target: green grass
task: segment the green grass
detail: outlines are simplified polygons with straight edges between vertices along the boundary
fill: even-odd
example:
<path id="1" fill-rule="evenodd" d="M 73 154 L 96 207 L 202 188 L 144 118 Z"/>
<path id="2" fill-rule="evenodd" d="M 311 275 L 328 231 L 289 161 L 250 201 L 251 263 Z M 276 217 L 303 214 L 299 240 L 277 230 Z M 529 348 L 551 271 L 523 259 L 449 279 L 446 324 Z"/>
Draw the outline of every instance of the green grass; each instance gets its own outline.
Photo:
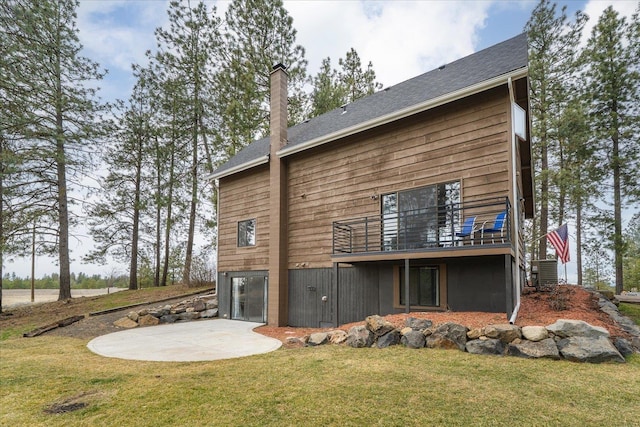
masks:
<path id="1" fill-rule="evenodd" d="M 636 324 L 640 326 L 640 304 L 623 303 L 619 303 L 619 309 L 620 313 L 628 317 L 633 320 Z"/>
<path id="2" fill-rule="evenodd" d="M 387 349 L 354 349 L 344 346 L 286 349 L 246 358 L 196 363 L 167 363 L 128 361 L 99 357 L 86 348 L 87 340 L 47 336 L 28 339 L 12 338 L 0 343 L 0 425 L 23 426 L 154 426 L 187 425 L 279 426 L 442 425 L 452 426 L 547 425 L 579 426 L 608 425 L 614 420 L 617 426 L 639 425 L 637 400 L 640 395 L 640 356 L 632 356 L 626 364 L 580 364 L 564 361 L 530 360 L 508 357 L 477 356 L 456 351 L 407 349 L 399 346 Z M 51 414 L 45 412 L 54 404 L 86 403 L 84 408 L 69 413 Z"/>

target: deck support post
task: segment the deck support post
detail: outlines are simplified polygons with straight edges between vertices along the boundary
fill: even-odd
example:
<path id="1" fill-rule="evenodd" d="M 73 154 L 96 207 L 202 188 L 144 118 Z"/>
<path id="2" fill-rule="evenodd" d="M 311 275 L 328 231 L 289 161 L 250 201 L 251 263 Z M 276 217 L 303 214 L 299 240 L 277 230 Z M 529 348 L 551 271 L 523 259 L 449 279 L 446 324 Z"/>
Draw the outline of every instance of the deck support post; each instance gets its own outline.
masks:
<path id="1" fill-rule="evenodd" d="M 405 258 L 405 281 L 404 285 L 405 289 L 405 313 L 409 315 L 410 309 L 410 294 L 409 296 L 410 290 L 410 260 L 407 258 Z"/>

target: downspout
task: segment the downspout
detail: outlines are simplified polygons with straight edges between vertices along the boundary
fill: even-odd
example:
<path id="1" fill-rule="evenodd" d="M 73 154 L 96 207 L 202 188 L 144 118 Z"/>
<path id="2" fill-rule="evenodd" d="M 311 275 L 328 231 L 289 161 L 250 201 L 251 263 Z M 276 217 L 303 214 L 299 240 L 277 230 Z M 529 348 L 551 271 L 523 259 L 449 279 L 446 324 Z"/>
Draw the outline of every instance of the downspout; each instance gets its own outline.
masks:
<path id="1" fill-rule="evenodd" d="M 216 224 L 217 228 L 215 241 L 216 239 L 215 247 L 216 253 L 215 257 L 216 269 L 216 285 L 215 289 L 214 296 L 218 297 L 219 283 L 219 273 L 218 269 L 219 263 L 219 217 L 220 205 L 219 182 L 217 179 L 212 180 L 216 195 Z"/>
<path id="2" fill-rule="evenodd" d="M 515 129 L 514 113 L 513 108 L 515 101 L 512 79 L 511 76 L 507 80 L 510 100 L 511 116 L 512 160 L 512 169 L 513 203 L 512 212 L 518 216 L 519 204 L 517 180 L 516 149 L 517 139 Z M 520 306 L 521 300 L 520 275 L 519 260 L 520 255 L 519 238 L 519 217 L 515 217 L 515 225 L 513 232 L 513 237 L 515 244 L 515 259 L 516 273 L 515 277 L 516 289 L 516 305 L 509 320 L 509 324 L 514 324 L 516 320 Z"/>

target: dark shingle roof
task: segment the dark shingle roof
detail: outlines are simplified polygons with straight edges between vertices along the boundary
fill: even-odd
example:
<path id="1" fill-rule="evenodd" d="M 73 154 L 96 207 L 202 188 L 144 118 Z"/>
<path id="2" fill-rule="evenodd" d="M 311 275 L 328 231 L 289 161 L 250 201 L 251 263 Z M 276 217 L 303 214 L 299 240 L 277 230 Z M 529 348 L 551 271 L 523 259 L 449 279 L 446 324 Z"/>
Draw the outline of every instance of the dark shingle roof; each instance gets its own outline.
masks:
<path id="1" fill-rule="evenodd" d="M 515 37 L 393 86 L 358 100 L 346 106 L 346 114 L 341 107 L 311 119 L 288 129 L 288 144 L 282 149 L 286 150 L 297 145 L 359 125 L 393 113 L 475 85 L 526 67 L 528 62 L 526 33 Z M 213 175 L 225 175 L 224 172 L 268 155 L 269 151 L 269 137 L 253 142 L 217 169 Z"/>

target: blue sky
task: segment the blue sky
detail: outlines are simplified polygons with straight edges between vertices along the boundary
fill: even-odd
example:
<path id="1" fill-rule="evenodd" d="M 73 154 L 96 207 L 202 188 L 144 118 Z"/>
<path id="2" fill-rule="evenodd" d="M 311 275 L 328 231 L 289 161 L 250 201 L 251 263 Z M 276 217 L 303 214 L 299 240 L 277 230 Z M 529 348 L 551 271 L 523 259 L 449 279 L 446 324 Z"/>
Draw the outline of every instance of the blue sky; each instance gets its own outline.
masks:
<path id="1" fill-rule="evenodd" d="M 317 73 L 322 59 L 330 56 L 334 67 L 351 47 L 356 49 L 364 63 L 372 62 L 379 81 L 385 86 L 390 86 L 517 35 L 522 31 L 538 1 L 440 1 L 434 0 L 412 1 L 374 1 L 292 0 L 283 3 L 294 20 L 294 26 L 298 32 L 297 42 L 305 48 L 309 75 Z M 102 99 L 127 99 L 134 82 L 131 73 L 131 63 L 145 64 L 145 51 L 155 48 L 154 30 L 158 27 L 168 27 L 167 10 L 168 0 L 80 0 L 77 22 L 84 55 L 99 63 L 108 73 L 100 83 Z M 585 38 L 599 15 L 610 4 L 625 16 L 633 13 L 639 3 L 635 0 L 594 1 L 565 1 L 570 16 L 578 9 L 585 11 L 591 18 Z M 30 274 L 29 260 L 18 260 L 7 265 L 5 271 L 27 278 Z M 109 273 L 114 266 L 101 267 L 84 265 L 74 260 L 71 271 L 93 273 Z M 37 261 L 37 276 L 56 272 L 57 268 L 50 259 L 42 258 Z M 72 258 L 78 260 L 92 243 L 82 238 L 73 250 Z M 206 0 L 207 5 L 217 7 L 219 17 L 223 16 L 229 4 L 228 0 L 220 1 Z M 571 249 L 575 252 L 575 241 Z"/>

